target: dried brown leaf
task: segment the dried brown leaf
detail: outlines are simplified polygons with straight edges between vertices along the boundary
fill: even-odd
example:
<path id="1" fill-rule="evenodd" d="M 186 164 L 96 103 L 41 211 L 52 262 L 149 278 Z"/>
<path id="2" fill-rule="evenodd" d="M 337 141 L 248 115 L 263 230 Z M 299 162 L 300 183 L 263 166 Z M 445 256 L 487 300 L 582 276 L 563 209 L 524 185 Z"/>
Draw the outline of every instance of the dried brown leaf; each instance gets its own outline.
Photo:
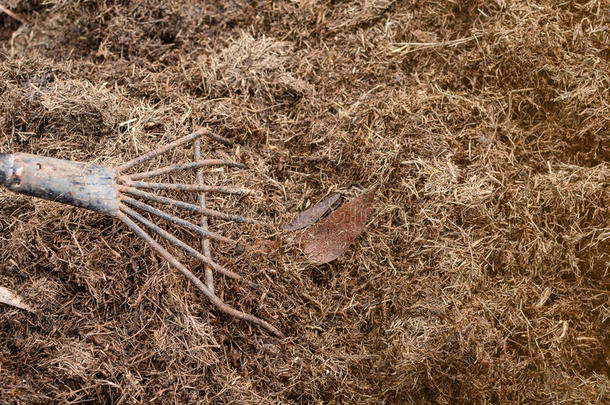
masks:
<path id="1" fill-rule="evenodd" d="M 372 204 L 374 200 L 375 190 L 374 190 L 345 204 L 314 226 L 304 237 L 304 252 L 309 260 L 314 263 L 320 264 L 327 263 L 339 257 L 354 241 L 363 230 L 366 224 L 368 218 L 372 210 Z"/>
<path id="2" fill-rule="evenodd" d="M 35 311 L 29 306 L 22 301 L 21 297 L 12 291 L 4 287 L 0 287 L 0 303 L 2 303 L 31 312 Z"/>
<path id="3" fill-rule="evenodd" d="M 316 222 L 337 202 L 340 197 L 340 193 L 334 193 L 327 198 L 307 209 L 299 213 L 292 222 L 284 227 L 284 230 L 289 231 L 293 231 L 307 227 Z"/>

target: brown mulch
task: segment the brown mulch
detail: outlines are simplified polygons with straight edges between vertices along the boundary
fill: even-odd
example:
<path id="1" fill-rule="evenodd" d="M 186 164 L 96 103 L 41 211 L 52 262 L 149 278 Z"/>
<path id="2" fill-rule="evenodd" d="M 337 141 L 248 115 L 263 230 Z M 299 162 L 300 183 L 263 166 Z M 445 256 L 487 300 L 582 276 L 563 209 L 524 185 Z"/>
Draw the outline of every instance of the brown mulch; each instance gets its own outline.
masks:
<path id="1" fill-rule="evenodd" d="M 204 126 L 236 143 L 233 147 L 206 140 L 205 153 L 245 162 L 249 171 L 210 172 L 210 182 L 251 187 L 258 192 L 243 199 L 212 197 L 209 205 L 274 222 L 275 230 L 212 221 L 212 229 L 242 241 L 243 251 L 212 244 L 218 262 L 263 286 L 257 291 L 217 275 L 217 292 L 228 304 L 266 319 L 288 336 L 279 340 L 259 328 L 219 313 L 198 291 L 118 221 L 103 215 L 0 191 L 0 285 L 12 289 L 40 311 L 35 315 L 7 306 L 0 307 L 0 403 L 383 403 L 503 403 L 507 402 L 610 403 L 610 7 L 606 1 L 418 1 L 371 0 L 339 1 L 8 0 L 1 3 L 29 24 L 0 11 L 0 152 L 21 152 L 114 165 Z M 280 231 L 296 214 L 337 191 L 350 200 L 377 186 L 373 213 L 364 232 L 341 258 L 323 266 L 307 263 L 300 244 L 302 233 Z M 180 255 L 193 271 L 203 277 L 201 265 Z M 192 234 L 171 228 L 187 241 L 198 243 Z M 166 160 L 184 159 L 188 151 L 178 151 Z"/>

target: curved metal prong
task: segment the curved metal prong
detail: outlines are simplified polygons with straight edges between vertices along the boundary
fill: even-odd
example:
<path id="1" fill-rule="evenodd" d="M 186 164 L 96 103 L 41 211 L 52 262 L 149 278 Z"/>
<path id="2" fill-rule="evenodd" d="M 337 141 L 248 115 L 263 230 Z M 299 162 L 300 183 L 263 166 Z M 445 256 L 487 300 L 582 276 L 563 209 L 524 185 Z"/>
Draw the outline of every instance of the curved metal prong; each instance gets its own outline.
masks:
<path id="1" fill-rule="evenodd" d="M 259 221 L 233 214 L 228 214 L 215 210 L 204 208 L 200 206 L 180 201 L 150 193 L 142 191 L 132 187 L 119 185 L 118 187 L 119 191 L 161 203 L 166 204 L 194 212 L 198 212 L 208 216 L 230 221 L 253 224 L 265 226 L 265 224 Z"/>
<path id="2" fill-rule="evenodd" d="M 134 210 L 120 203 L 120 208 L 122 212 L 132 217 L 176 246 L 184 250 L 188 254 L 205 264 L 207 264 L 213 269 L 231 278 L 241 281 L 254 288 L 260 288 L 257 284 L 250 281 L 246 280 L 240 275 L 226 268 L 210 259 L 180 240 L 176 237 L 145 218 Z"/>
<path id="3" fill-rule="evenodd" d="M 215 289 L 214 287 L 213 270 L 208 266 L 204 266 L 206 284 L 213 294 Z M 211 259 L 212 259 L 210 244 L 210 239 L 201 238 L 201 246 L 203 254 Z M 197 139 L 194 143 L 193 150 L 194 148 L 194 159 L 199 161 L 202 157 L 201 148 L 201 139 Z M 201 167 L 197 172 L 197 185 L 204 187 L 204 175 L 203 170 Z M 199 204 L 202 208 L 206 209 L 206 199 L 205 190 L 201 190 L 199 194 Z M 208 217 L 201 213 L 200 225 L 204 230 L 208 230 Z"/>
<path id="4" fill-rule="evenodd" d="M 204 134 L 208 132 L 208 129 L 201 128 L 196 131 L 188 135 L 178 139 L 170 143 L 159 148 L 139 156 L 129 161 L 122 164 L 116 168 L 118 171 L 123 172 L 137 165 L 154 158 L 183 144 L 198 138 Z"/>
<path id="5" fill-rule="evenodd" d="M 131 229 L 142 238 L 158 253 L 186 277 L 221 311 L 231 316 L 251 322 L 260 326 L 279 337 L 283 337 L 283 333 L 267 322 L 255 316 L 235 309 L 230 306 L 218 298 L 215 294 L 211 292 L 203 282 L 157 242 L 145 231 L 136 224 L 122 211 L 116 216 L 120 219 Z"/>
<path id="6" fill-rule="evenodd" d="M 228 194 L 246 195 L 250 193 L 250 190 L 242 188 L 233 188 L 229 187 L 192 184 L 159 183 L 136 181 L 132 181 L 123 177 L 118 179 L 123 181 L 125 185 L 132 187 L 145 189 L 166 190 L 184 191 L 193 192 L 214 192 Z"/>
<path id="7" fill-rule="evenodd" d="M 129 180 L 139 180 L 183 170 L 195 169 L 207 166 L 226 166 L 231 167 L 242 168 L 246 167 L 242 163 L 218 159 L 205 159 L 197 161 L 184 163 L 180 163 L 163 167 L 149 171 L 123 176 Z"/>
<path id="8" fill-rule="evenodd" d="M 161 218 L 172 222 L 198 233 L 203 237 L 213 239 L 218 241 L 235 245 L 237 244 L 237 242 L 214 232 L 207 230 L 188 221 L 155 208 L 147 204 L 124 195 L 120 195 L 120 200 L 130 205 L 157 216 Z"/>

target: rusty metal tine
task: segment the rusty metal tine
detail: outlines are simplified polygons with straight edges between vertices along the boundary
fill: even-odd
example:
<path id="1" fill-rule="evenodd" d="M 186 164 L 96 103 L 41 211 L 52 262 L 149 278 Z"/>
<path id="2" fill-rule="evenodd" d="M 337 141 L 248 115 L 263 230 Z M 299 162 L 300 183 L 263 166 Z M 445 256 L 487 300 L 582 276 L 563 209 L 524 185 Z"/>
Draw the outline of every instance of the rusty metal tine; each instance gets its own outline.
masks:
<path id="1" fill-rule="evenodd" d="M 127 186 L 119 185 L 117 187 L 119 191 L 147 199 L 157 202 L 166 204 L 190 211 L 201 213 L 209 217 L 213 217 L 230 221 L 260 225 L 265 227 L 265 224 L 259 221 L 237 215 L 224 213 L 214 210 L 205 208 L 192 204 L 157 195 L 139 190 L 135 188 Z"/>
<path id="2" fill-rule="evenodd" d="M 212 293 L 214 293 L 214 284 L 213 273 L 209 266 L 204 266 L 206 284 Z M 212 259 L 210 244 L 209 239 L 201 238 L 201 248 L 204 255 Z M 194 158 L 196 161 L 202 159 L 201 148 L 201 139 L 197 139 L 194 143 Z M 201 189 L 199 195 L 199 201 L 200 205 L 204 210 L 206 207 L 206 200 L 205 189 Z M 204 188 L 204 178 L 203 169 L 199 168 L 197 174 L 197 182 L 200 187 Z M 208 220 L 207 215 L 201 214 L 200 223 L 201 228 L 208 230 Z"/>
<path id="3" fill-rule="evenodd" d="M 163 167 L 153 170 L 145 172 L 126 175 L 123 177 L 129 180 L 139 180 L 156 176 L 171 173 L 176 171 L 194 169 L 200 168 L 206 166 L 217 166 L 222 165 L 239 168 L 243 168 L 246 166 L 240 163 L 219 159 L 206 159 L 193 162 L 184 163 L 180 163 Z"/>
<path id="4" fill-rule="evenodd" d="M 139 164 L 154 158 L 174 148 L 190 141 L 198 138 L 205 134 L 209 130 L 201 128 L 196 131 L 188 135 L 178 139 L 170 143 L 152 151 L 148 152 L 118 166 L 117 168 L 121 173 Z"/>
<path id="5" fill-rule="evenodd" d="M 243 188 L 235 188 L 229 187 L 192 184 L 161 183 L 146 182 L 138 181 L 133 181 L 121 178 L 126 185 L 137 188 L 163 190 L 170 190 L 194 192 L 214 192 L 228 194 L 244 195 L 249 194 L 251 190 Z"/>
<path id="6" fill-rule="evenodd" d="M 120 199 L 121 201 L 154 215 L 182 226 L 195 232 L 196 232 L 206 239 L 213 239 L 218 241 L 235 245 L 238 243 L 233 240 L 194 224 L 188 221 L 155 208 L 147 204 L 124 195 L 120 195 Z"/>
<path id="7" fill-rule="evenodd" d="M 176 246 L 184 250 L 188 254 L 205 264 L 207 264 L 213 269 L 231 278 L 241 281 L 254 288 L 260 288 L 258 285 L 245 279 L 240 275 L 226 268 L 210 259 L 180 240 L 170 233 L 148 220 L 136 211 L 123 204 L 120 204 L 121 211 L 126 214 L 135 219 Z"/>
<path id="8" fill-rule="evenodd" d="M 255 316 L 235 309 L 230 306 L 221 300 L 213 293 L 209 289 L 203 282 L 157 242 L 145 231 L 141 228 L 123 212 L 119 212 L 117 216 L 122 221 L 139 236 L 145 240 L 150 246 L 173 266 L 181 272 L 186 277 L 201 291 L 202 291 L 219 310 L 231 316 L 254 323 L 264 328 L 278 337 L 284 337 L 284 335 L 276 328 L 267 322 Z"/>
<path id="9" fill-rule="evenodd" d="M 227 146 L 231 147 L 235 146 L 235 143 L 229 139 L 219 135 L 213 133 L 209 131 L 205 134 L 205 135 L 210 138 Z"/>

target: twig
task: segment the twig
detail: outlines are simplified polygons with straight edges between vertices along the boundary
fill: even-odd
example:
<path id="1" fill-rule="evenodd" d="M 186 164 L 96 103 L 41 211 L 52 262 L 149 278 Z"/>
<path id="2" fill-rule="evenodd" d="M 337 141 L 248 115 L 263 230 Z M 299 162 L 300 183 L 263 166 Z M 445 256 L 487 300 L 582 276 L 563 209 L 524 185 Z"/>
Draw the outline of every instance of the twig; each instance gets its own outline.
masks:
<path id="1" fill-rule="evenodd" d="M 27 20 L 26 20 L 21 16 L 4 7 L 4 6 L 0 4 L 0 12 L 3 12 L 9 16 L 23 24 L 27 24 Z"/>
<path id="2" fill-rule="evenodd" d="M 447 41 L 437 42 L 420 42 L 398 43 L 394 45 L 401 45 L 397 48 L 393 49 L 390 53 L 399 53 L 403 55 L 420 50 L 434 48 L 455 46 L 463 44 L 476 39 L 480 36 L 476 34 L 470 37 Z"/>

